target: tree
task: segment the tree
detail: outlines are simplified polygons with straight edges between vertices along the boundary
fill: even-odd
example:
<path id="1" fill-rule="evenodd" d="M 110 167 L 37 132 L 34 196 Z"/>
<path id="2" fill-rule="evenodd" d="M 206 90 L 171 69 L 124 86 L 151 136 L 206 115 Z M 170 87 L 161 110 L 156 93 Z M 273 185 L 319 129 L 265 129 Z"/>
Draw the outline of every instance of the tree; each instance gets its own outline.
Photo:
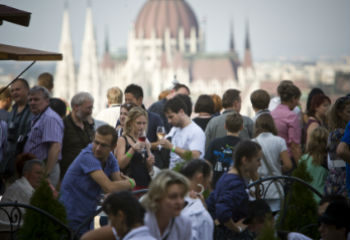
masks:
<path id="1" fill-rule="evenodd" d="M 33 240 L 42 239 L 46 239 L 55 240 L 62 239 L 62 235 L 67 234 L 67 231 L 44 215 L 28 208 L 24 216 L 24 221 L 23 225 L 19 231 L 19 239 Z M 36 190 L 33 195 L 30 201 L 30 205 L 37 207 L 49 213 L 65 224 L 67 223 L 66 216 L 66 212 L 64 207 L 53 195 L 53 193 L 47 181 L 43 180 L 40 185 Z"/>
<path id="2" fill-rule="evenodd" d="M 287 194 L 279 215 L 277 229 L 284 231 L 295 232 L 299 232 L 304 234 L 313 239 L 319 239 L 319 235 L 318 231 L 317 222 L 318 218 L 317 205 L 316 201 L 314 199 L 313 194 L 308 187 L 301 183 L 297 182 L 293 182 L 290 189 Z M 305 162 L 301 162 L 298 166 L 293 172 L 292 176 L 299 178 L 309 183 L 312 181 L 312 178 L 307 171 Z"/>

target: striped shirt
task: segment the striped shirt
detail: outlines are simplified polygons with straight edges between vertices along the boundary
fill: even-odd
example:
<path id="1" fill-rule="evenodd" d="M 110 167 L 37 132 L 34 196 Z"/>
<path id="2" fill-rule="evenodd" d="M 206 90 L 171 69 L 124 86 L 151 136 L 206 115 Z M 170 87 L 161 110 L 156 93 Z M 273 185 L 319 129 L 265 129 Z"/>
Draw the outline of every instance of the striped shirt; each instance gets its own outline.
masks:
<path id="1" fill-rule="evenodd" d="M 55 112 L 49 107 L 40 114 L 34 116 L 32 120 L 31 127 L 24 149 L 23 153 L 31 153 L 35 155 L 38 159 L 43 160 L 47 159 L 48 155 L 48 151 L 51 143 L 56 142 L 62 144 L 64 128 L 63 122 L 59 115 Z M 60 151 L 58 159 L 61 159 L 61 153 Z"/>

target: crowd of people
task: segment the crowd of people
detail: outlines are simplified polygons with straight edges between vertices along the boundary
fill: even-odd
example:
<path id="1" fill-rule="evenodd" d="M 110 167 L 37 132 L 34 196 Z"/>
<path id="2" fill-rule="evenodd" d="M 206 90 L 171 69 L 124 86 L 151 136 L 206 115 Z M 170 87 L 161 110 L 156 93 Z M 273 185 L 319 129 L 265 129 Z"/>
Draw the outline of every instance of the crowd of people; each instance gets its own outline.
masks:
<path id="1" fill-rule="evenodd" d="M 331 99 L 319 88 L 312 89 L 308 96 L 305 112 L 300 105 L 301 90 L 291 81 L 281 81 L 277 89 L 278 95 L 272 99 L 266 90 L 258 89 L 249 96 L 255 115 L 251 118 L 240 114 L 241 106 L 240 90 L 228 89 L 222 96 L 205 94 L 199 96 L 193 108 L 189 87 L 178 82 L 173 88 L 160 94 L 160 98 L 147 109 L 143 103 L 144 98 L 142 86 L 131 84 L 123 91 L 117 87 L 110 88 L 107 93 L 107 107 L 94 117 L 92 115 L 94 99 L 89 92 L 79 92 L 67 103 L 61 99 L 52 97 L 53 79 L 51 74 L 45 73 L 40 75 L 36 86 L 30 88 L 28 82 L 22 78 L 16 79 L 8 89 L 2 89 L 0 96 L 0 146 L 1 202 L 19 202 L 28 204 L 31 196 L 42 180 L 48 181 L 54 193 L 65 207 L 69 226 L 85 239 L 256 239 L 264 223 L 273 221 L 272 214 L 280 210 L 284 193 L 282 183 L 275 183 L 269 186 L 264 200 L 253 200 L 247 189 L 247 184 L 260 178 L 290 174 L 300 163 L 305 163 L 307 171 L 312 177 L 311 185 L 326 197 L 322 200 L 315 194 L 315 201 L 324 208 L 320 215 L 320 232 L 323 239 L 346 239 L 350 226 L 349 200 L 350 192 L 350 95 L 340 97 L 332 104 Z M 90 232 L 92 224 L 81 225 L 94 214 L 101 200 L 103 210 L 108 216 L 110 224 Z M 139 202 L 130 190 L 148 189 Z M 308 239 L 307 236 L 292 232 L 289 239 Z M 0 223 L 6 223 L 4 214 L 0 215 Z M 203 191 L 208 193 L 207 199 L 203 198 Z M 337 196 L 336 201 L 329 196 Z"/>

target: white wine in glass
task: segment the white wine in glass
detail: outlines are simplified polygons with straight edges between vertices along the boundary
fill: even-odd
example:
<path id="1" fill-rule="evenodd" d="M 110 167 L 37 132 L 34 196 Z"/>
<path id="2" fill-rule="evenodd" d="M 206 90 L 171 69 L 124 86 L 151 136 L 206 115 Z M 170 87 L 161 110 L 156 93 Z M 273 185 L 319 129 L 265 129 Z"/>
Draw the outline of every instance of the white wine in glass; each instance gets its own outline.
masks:
<path id="1" fill-rule="evenodd" d="M 158 126 L 156 132 L 158 139 L 159 140 L 163 139 L 166 135 L 165 129 L 166 128 L 162 126 Z M 161 150 L 161 145 L 158 145 L 158 149 Z"/>

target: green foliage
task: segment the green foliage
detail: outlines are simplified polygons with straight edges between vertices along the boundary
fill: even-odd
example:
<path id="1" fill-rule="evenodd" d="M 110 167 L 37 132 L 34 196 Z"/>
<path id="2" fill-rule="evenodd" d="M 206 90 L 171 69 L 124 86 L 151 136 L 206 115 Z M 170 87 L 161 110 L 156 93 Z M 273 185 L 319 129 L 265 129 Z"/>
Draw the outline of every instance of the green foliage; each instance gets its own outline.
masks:
<path id="1" fill-rule="evenodd" d="M 285 231 L 296 232 L 300 232 L 304 234 L 313 239 L 320 239 L 317 227 L 318 214 L 317 209 L 317 204 L 310 189 L 301 183 L 293 182 L 288 192 L 283 205 L 281 209 L 278 221 L 279 230 Z M 302 161 L 294 171 L 292 176 L 299 178 L 311 184 L 312 178 L 306 169 L 306 163 Z M 284 219 L 281 218 L 284 212 L 286 213 Z"/>
<path id="2" fill-rule="evenodd" d="M 183 165 L 187 162 L 192 160 L 193 159 L 192 152 L 193 151 L 187 150 L 186 150 L 182 156 L 182 158 L 184 161 L 177 163 L 173 169 L 174 171 L 179 172 L 180 172 L 181 169 Z"/>
<path id="3" fill-rule="evenodd" d="M 18 234 L 18 239 L 35 240 L 42 239 L 46 239 L 55 240 L 62 239 L 62 235 L 68 233 L 62 228 L 47 217 L 33 210 L 27 209 L 27 210 L 24 216 L 24 221 L 23 225 Z M 40 185 L 36 190 L 33 195 L 30 201 L 30 205 L 37 207 L 49 213 L 54 216 L 63 223 L 66 224 L 66 214 L 64 206 L 56 199 L 54 198 L 53 193 L 47 181 L 43 180 Z"/>
<path id="4" fill-rule="evenodd" d="M 278 240 L 277 236 L 276 238 L 275 235 L 275 231 L 273 222 L 272 218 L 274 218 L 270 215 L 271 216 L 266 216 L 263 228 L 262 228 L 258 237 L 257 236 L 257 240 Z M 272 220 L 267 220 L 270 219 Z"/>

